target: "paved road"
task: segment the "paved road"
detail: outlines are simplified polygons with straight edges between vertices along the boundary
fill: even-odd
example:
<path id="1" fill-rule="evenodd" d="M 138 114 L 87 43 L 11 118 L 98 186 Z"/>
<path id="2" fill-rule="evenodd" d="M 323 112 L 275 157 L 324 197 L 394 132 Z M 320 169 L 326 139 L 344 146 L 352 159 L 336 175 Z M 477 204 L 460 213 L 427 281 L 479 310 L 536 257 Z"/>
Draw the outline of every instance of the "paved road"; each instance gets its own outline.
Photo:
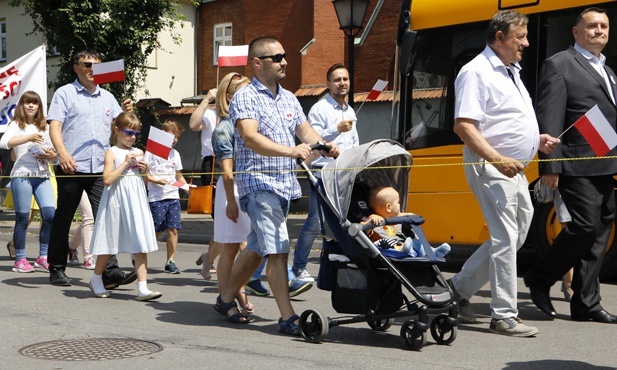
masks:
<path id="1" fill-rule="evenodd" d="M 62 369 L 84 369 L 134 368 L 161 369 L 181 368 L 288 369 L 293 368 L 408 369 L 616 369 L 615 336 L 617 326 L 567 321 L 568 305 L 561 299 L 555 299 L 554 304 L 560 314 L 555 321 L 545 321 L 543 315 L 533 307 L 526 289 L 519 293 L 520 317 L 527 323 L 538 327 L 541 333 L 535 338 L 510 338 L 488 333 L 489 289 L 485 286 L 472 301 L 472 306 L 481 317 L 478 325 L 460 325 L 457 339 L 449 346 L 436 345 L 431 339 L 421 352 L 406 351 L 398 332 L 404 320 L 397 320 L 387 333 L 375 333 L 364 323 L 331 328 L 324 342 L 320 344 L 307 343 L 303 339 L 280 335 L 277 331 L 278 312 L 273 298 L 251 298 L 256 307 L 255 322 L 249 325 L 232 325 L 211 308 L 217 295 L 215 281 L 205 282 L 198 274 L 199 269 L 194 262 L 203 249 L 198 240 L 209 238 L 212 226 L 209 217 L 186 216 L 184 234 L 176 260 L 183 273 L 171 276 L 162 271 L 165 260 L 164 243 L 159 241 L 160 250 L 149 255 L 149 286 L 164 293 L 157 302 L 142 303 L 135 300 L 136 286 L 116 290 L 110 299 L 94 299 L 86 285 L 92 272 L 77 268 L 68 268 L 67 273 L 73 280 L 72 287 L 55 287 L 48 284 L 45 273 L 18 274 L 11 271 L 12 263 L 5 252 L 0 252 L 0 318 L 3 336 L 0 340 L 1 368 Z M 98 361 L 61 361 L 30 358 L 19 353 L 22 348 L 44 342 L 75 339 L 85 343 L 88 338 L 125 338 L 155 342 L 164 347 L 162 351 L 134 358 Z M 315 288 L 293 300 L 294 307 L 298 313 L 310 308 L 318 309 L 331 318 L 339 316 L 332 308 L 329 293 Z M 617 286 L 602 284 L 603 303 L 611 312 L 617 312 Z M 0 244 L 3 248 L 11 237 L 9 218 L 5 211 L 0 224 Z M 32 258 L 36 253 L 36 241 L 34 231 L 28 238 L 27 253 Z M 308 270 L 316 276 L 318 268 L 318 251 L 311 254 Z M 303 216 L 291 217 L 292 237 Z M 130 263 L 128 256 L 121 255 L 119 264 L 128 270 Z M 561 297 L 558 287 L 553 287 L 553 297 Z"/>

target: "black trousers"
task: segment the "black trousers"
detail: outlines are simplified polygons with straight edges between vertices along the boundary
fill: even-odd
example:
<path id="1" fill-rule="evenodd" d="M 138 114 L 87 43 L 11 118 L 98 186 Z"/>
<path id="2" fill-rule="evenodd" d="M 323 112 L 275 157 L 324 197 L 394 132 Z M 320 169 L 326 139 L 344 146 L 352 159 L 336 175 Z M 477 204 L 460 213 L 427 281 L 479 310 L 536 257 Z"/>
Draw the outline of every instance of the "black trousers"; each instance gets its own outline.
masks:
<path id="1" fill-rule="evenodd" d="M 207 157 L 203 157 L 201 167 L 201 184 L 202 186 L 207 185 L 214 183 L 213 166 L 214 156 L 205 156 Z"/>
<path id="2" fill-rule="evenodd" d="M 559 175 L 559 190 L 566 206 L 573 220 L 562 230 L 545 256 L 541 257 L 525 275 L 525 283 L 529 286 L 534 286 L 542 288 L 550 287 L 562 277 L 570 268 L 574 267 L 574 275 L 572 285 L 573 295 L 570 306 L 572 316 L 581 316 L 602 310 L 600 293 L 599 274 L 601 269 L 606 247 L 615 217 L 616 208 L 613 185 L 613 177 L 609 175 L 586 177 L 578 177 Z"/>
<path id="3" fill-rule="evenodd" d="M 57 206 L 51 229 L 49 249 L 48 252 L 48 261 L 50 265 L 50 270 L 60 270 L 64 271 L 66 267 L 69 244 L 69 234 L 72 221 L 82 196 L 83 191 L 86 191 L 91 204 L 93 214 L 96 220 L 100 200 L 103 192 L 104 186 L 101 173 L 96 174 L 80 173 L 76 173 L 73 175 L 68 175 L 63 172 L 60 166 L 56 166 L 55 170 L 58 194 Z M 109 260 L 102 278 L 107 279 L 120 273 L 116 257 L 112 256 Z"/>

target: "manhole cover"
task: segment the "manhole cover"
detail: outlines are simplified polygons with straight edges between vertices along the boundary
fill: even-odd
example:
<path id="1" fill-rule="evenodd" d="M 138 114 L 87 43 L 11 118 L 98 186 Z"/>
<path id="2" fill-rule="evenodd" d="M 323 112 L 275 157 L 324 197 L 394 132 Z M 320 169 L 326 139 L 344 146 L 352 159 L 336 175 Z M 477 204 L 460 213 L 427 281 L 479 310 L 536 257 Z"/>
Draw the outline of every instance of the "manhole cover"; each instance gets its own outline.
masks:
<path id="1" fill-rule="evenodd" d="M 30 357 L 41 359 L 64 361 L 89 361 L 106 360 L 128 358 L 147 355 L 161 351 L 163 347 L 157 343 L 146 341 L 130 339 L 100 338 L 96 339 L 90 339 L 62 340 L 39 343 L 27 346 L 19 350 L 20 354 Z"/>

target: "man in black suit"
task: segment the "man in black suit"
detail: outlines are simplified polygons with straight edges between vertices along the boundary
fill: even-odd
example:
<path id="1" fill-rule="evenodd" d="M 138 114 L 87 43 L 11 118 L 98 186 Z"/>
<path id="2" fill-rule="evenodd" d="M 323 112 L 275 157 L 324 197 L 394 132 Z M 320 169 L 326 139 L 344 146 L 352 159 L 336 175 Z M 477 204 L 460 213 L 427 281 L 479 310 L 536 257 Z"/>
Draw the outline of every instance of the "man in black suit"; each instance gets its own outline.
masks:
<path id="1" fill-rule="evenodd" d="M 599 274 L 616 211 L 613 176 L 617 171 L 617 163 L 614 159 L 600 160 L 575 160 L 579 158 L 594 157 L 594 152 L 583 136 L 575 129 L 569 129 L 562 138 L 562 144 L 549 155 L 540 154 L 541 158 L 570 158 L 574 160 L 546 162 L 540 163 L 541 181 L 554 189 L 558 188 L 568 210 L 572 216 L 572 220 L 558 236 L 547 254 L 539 259 L 524 277 L 525 284 L 530 288 L 532 301 L 541 310 L 554 318 L 556 314 L 549 297 L 549 288 L 572 267 L 574 267 L 573 294 L 570 305 L 571 319 L 577 321 L 594 321 L 606 323 L 617 323 L 617 317 L 605 311 L 601 305 Z M 617 122 L 617 108 L 615 104 L 615 95 L 617 79 L 614 72 L 604 64 L 606 58 L 601 53 L 608 41 L 609 20 L 605 10 L 597 8 L 587 8 L 577 17 L 573 32 L 576 45 L 545 60 L 539 79 L 536 109 L 540 130 L 557 137 L 596 104 L 614 129 Z M 614 148 L 608 155 L 617 155 Z"/>

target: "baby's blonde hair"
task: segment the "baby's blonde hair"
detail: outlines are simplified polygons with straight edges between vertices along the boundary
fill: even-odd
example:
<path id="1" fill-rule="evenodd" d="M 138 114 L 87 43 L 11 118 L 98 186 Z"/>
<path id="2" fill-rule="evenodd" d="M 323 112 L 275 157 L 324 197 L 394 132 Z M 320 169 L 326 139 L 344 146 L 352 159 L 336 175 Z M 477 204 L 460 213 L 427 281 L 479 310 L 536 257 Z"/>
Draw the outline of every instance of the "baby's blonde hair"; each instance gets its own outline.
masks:
<path id="1" fill-rule="evenodd" d="M 398 191 L 392 187 L 388 186 L 375 186 L 371 188 L 369 195 L 369 207 L 376 213 L 381 215 L 387 203 L 391 203 L 397 200 L 399 197 Z"/>

